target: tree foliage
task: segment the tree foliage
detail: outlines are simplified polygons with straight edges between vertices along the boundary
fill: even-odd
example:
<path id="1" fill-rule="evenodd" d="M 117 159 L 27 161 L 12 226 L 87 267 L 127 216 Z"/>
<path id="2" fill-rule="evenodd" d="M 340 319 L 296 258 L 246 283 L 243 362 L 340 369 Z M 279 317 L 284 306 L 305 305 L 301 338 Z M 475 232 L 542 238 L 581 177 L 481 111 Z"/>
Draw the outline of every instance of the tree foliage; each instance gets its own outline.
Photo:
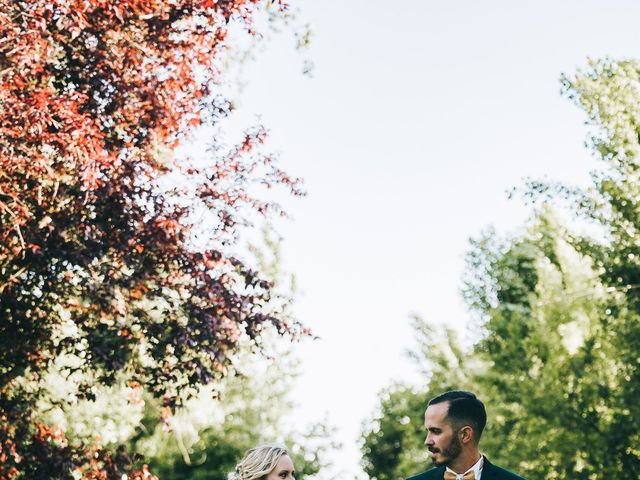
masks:
<path id="1" fill-rule="evenodd" d="M 371 478 L 377 480 L 392 480 L 409 476 L 413 473 L 420 471 L 421 465 L 427 460 L 421 436 L 423 429 L 423 420 L 422 416 L 424 391 L 415 390 L 403 385 L 395 385 L 381 393 L 379 412 L 370 420 L 361 437 L 361 446 L 363 455 L 361 463 L 364 471 Z"/>
<path id="2" fill-rule="evenodd" d="M 364 423 L 361 437 L 362 467 L 369 478 L 377 480 L 401 480 L 426 469 L 427 461 L 427 451 L 424 445 L 425 436 L 424 427 L 424 411 L 427 400 L 436 394 L 447 390 L 464 388 L 473 389 L 472 372 L 478 369 L 474 359 L 468 356 L 461 347 L 456 331 L 446 327 L 434 327 L 416 315 L 413 323 L 418 349 L 409 353 L 426 380 L 424 384 L 415 386 L 396 384 L 381 392 L 378 411 Z"/>
<path id="3" fill-rule="evenodd" d="M 143 455 L 150 468 L 159 478 L 190 479 L 206 478 L 224 480 L 247 449 L 258 444 L 268 442 L 284 443 L 290 448 L 299 479 L 316 474 L 326 463 L 325 451 L 332 446 L 329 436 L 331 432 L 323 425 L 298 425 L 288 420 L 294 407 L 288 395 L 300 369 L 291 340 L 278 335 L 273 326 L 263 332 L 259 348 L 244 334 L 240 340 L 238 351 L 232 356 L 227 375 L 202 388 L 177 411 L 170 415 L 160 399 L 154 398 L 139 387 L 132 387 L 127 375 L 120 375 L 113 386 L 95 386 L 95 399 L 63 400 L 75 396 L 77 382 L 65 377 L 60 362 L 73 362 L 72 358 L 59 358 L 55 368 L 51 369 L 44 380 L 47 395 L 38 401 L 37 410 L 44 423 L 55 426 L 68 438 L 92 445 L 99 431 L 100 444 L 112 450 L 126 444 L 127 450 Z M 280 311 L 279 318 L 289 318 L 288 307 L 295 293 L 291 285 L 291 277 L 280 269 L 280 241 L 269 227 L 264 233 L 264 245 L 252 245 L 252 251 L 256 254 L 258 267 L 273 285 L 272 291 L 278 294 L 278 304 L 269 307 Z"/>
<path id="4" fill-rule="evenodd" d="M 607 341 L 608 334 L 601 325 L 608 296 L 589 258 L 581 254 L 572 243 L 573 237 L 547 212 L 541 215 L 529 232 L 517 238 L 505 241 L 497 250 L 487 250 L 487 244 L 500 245 L 498 241 L 480 242 L 472 255 L 491 258 L 488 271 L 472 273 L 483 278 L 488 288 L 476 289 L 469 286 L 466 291 L 468 298 L 484 297 L 479 301 L 492 306 L 479 312 L 483 317 L 484 338 L 478 342 L 473 353 L 485 366 L 474 379 L 477 389 L 487 399 L 490 422 L 482 447 L 497 461 L 533 478 L 588 478 L 611 467 L 605 459 L 593 454 L 591 446 L 611 425 L 596 413 L 606 404 L 607 394 L 616 380 L 612 366 L 616 358 Z"/>
<path id="5" fill-rule="evenodd" d="M 3 344 L 0 354 L 0 478 L 120 478 L 123 473 L 148 476 L 148 472 L 133 472 L 125 453 L 72 443 L 61 433 L 43 424 L 33 412 L 43 390 L 41 379 L 59 358 L 74 358 L 61 371 L 79 382 L 74 396 L 93 399 L 96 385 L 111 385 L 124 373 L 132 389 L 144 388 L 171 410 L 201 386 L 224 374 L 243 334 L 258 342 L 266 325 L 274 325 L 280 333 L 299 334 L 299 327 L 266 311 L 271 297 L 269 282 L 234 256 L 231 249 L 237 226 L 253 211 L 263 214 L 279 210 L 276 205 L 255 195 L 254 185 L 282 185 L 298 195 L 298 182 L 277 168 L 272 158 L 255 149 L 266 136 L 263 128 L 250 129 L 240 144 L 225 151 L 214 150 L 204 165 L 171 154 L 196 125 L 216 122 L 227 114 L 231 104 L 219 95 L 220 67 L 228 25 L 241 22 L 250 32 L 253 16 L 263 10 L 285 11 L 284 3 L 253 0 L 180 0 L 171 2 L 126 0 L 73 0 L 35 1 L 0 0 L 0 332 Z M 205 209 L 213 214 L 206 241 L 195 242 L 197 213 Z M 169 186 L 163 180 L 169 172 L 180 177 Z"/>
<path id="6" fill-rule="evenodd" d="M 97 387 L 96 400 L 80 400 L 71 405 L 60 406 L 60 398 L 75 390 L 74 386 L 62 381 L 57 373 L 49 376 L 48 383 L 53 391 L 38 409 L 45 423 L 55 425 L 71 439 L 90 445 L 99 431 L 101 445 L 112 450 L 124 445 L 131 451 L 143 455 L 151 471 L 160 478 L 183 479 L 213 479 L 224 480 L 237 462 L 250 447 L 267 442 L 284 443 L 291 450 L 298 478 L 304 478 L 318 473 L 321 467 L 326 466 L 326 450 L 331 447 L 330 432 L 322 425 L 299 425 L 290 420 L 293 409 L 288 393 L 299 372 L 297 359 L 289 341 L 271 331 L 263 337 L 261 351 L 256 351 L 245 336 L 241 341 L 241 351 L 234 356 L 233 366 L 227 376 L 202 389 L 174 414 L 167 417 L 161 401 L 130 387 L 125 378 L 120 378 L 113 387 Z"/>
<path id="7" fill-rule="evenodd" d="M 527 196 L 537 202 L 533 221 L 524 231 L 504 240 L 490 232 L 472 242 L 463 292 L 469 306 L 476 312 L 480 334 L 469 350 L 445 340 L 434 342 L 423 336 L 421 362 L 427 369 L 426 389 L 420 391 L 422 407 L 430 397 L 452 386 L 474 390 L 487 402 L 489 421 L 481 446 L 491 459 L 530 478 L 550 479 L 637 478 L 640 474 L 640 453 L 637 449 L 640 413 L 638 407 L 640 332 L 639 312 L 640 178 L 638 155 L 640 132 L 640 64 L 632 60 L 624 61 L 592 61 L 587 69 L 563 80 L 564 93 L 586 111 L 593 132 L 588 144 L 602 161 L 600 170 L 592 174 L 593 184 L 585 189 L 530 181 Z M 369 473 L 371 477 L 396 479 L 418 471 L 399 470 L 397 458 Z M 418 439 L 404 438 L 412 433 L 392 424 L 377 436 L 401 433 L 399 442 L 410 444 Z M 560 221 L 549 205 L 564 202 L 575 221 Z M 375 464 L 369 438 L 365 437 L 365 462 Z M 393 414 L 393 407 L 383 401 L 381 416 Z M 413 396 L 412 389 L 404 388 L 402 397 Z M 425 324 L 419 328 L 434 330 L 434 326 Z"/>
<path id="8" fill-rule="evenodd" d="M 238 362 L 238 367 L 242 373 L 225 378 L 217 389 L 218 401 L 211 401 L 211 389 L 206 390 L 197 398 L 190 400 L 178 414 L 170 419 L 167 427 L 158 414 L 160 408 L 149 401 L 144 422 L 147 432 L 133 438 L 135 444 L 132 450 L 141 452 L 149 462 L 150 468 L 162 478 L 182 479 L 186 480 L 209 479 L 225 480 L 238 461 L 249 448 L 262 443 L 280 443 L 289 446 L 297 473 L 296 478 L 304 478 L 315 474 L 326 464 L 325 451 L 330 445 L 328 438 L 329 432 L 320 425 L 297 425 L 290 421 L 292 409 L 288 393 L 297 374 L 296 360 L 288 352 L 280 351 L 271 360 L 256 362 L 255 354 L 246 353 Z"/>
<path id="9" fill-rule="evenodd" d="M 264 333 L 261 347 L 258 352 L 246 336 L 242 339 L 240 352 L 234 356 L 232 368 L 229 375 L 203 390 L 166 422 L 161 418 L 162 410 L 157 400 L 148 399 L 143 409 L 144 415 L 139 431 L 128 440 L 133 444 L 131 450 L 142 453 L 149 462 L 150 468 L 162 478 L 193 480 L 200 479 L 225 480 L 245 451 L 260 443 L 280 443 L 288 447 L 296 468 L 296 478 L 300 479 L 314 475 L 327 465 L 326 452 L 329 448 L 337 448 L 330 440 L 331 430 L 325 424 L 301 425 L 292 421 L 294 408 L 289 393 L 300 371 L 297 355 L 290 342 L 282 338 L 272 329 Z M 263 245 L 253 243 L 251 247 L 260 270 L 270 279 L 283 304 L 276 307 L 282 311 L 281 318 L 288 315 L 288 308 L 295 294 L 292 276 L 281 270 L 280 239 L 268 226 L 263 232 Z"/>

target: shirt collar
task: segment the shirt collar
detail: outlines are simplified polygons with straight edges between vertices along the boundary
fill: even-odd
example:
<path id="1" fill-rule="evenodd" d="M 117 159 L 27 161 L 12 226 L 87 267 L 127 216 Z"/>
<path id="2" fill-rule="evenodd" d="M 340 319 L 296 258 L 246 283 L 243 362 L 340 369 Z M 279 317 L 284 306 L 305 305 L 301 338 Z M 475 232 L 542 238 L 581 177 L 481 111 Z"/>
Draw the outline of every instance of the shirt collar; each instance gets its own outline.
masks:
<path id="1" fill-rule="evenodd" d="M 481 475 L 484 461 L 484 457 L 481 455 L 479 460 L 470 468 L 468 470 L 461 474 L 459 474 L 451 469 L 447 466 L 446 471 L 450 472 L 456 475 L 462 477 L 462 476 L 470 471 L 474 471 L 474 473 L 476 480 L 480 480 Z"/>

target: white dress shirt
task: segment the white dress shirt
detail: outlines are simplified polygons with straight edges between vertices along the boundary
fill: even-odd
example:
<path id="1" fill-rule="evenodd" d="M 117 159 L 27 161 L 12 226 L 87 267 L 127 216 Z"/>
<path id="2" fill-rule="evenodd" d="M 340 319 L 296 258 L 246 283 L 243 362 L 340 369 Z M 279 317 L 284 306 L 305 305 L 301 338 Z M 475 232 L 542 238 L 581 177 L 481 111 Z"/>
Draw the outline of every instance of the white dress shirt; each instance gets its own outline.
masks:
<path id="1" fill-rule="evenodd" d="M 469 472 L 473 470 L 475 475 L 475 480 L 481 480 L 481 476 L 483 467 L 483 461 L 484 457 L 481 455 L 480 459 L 470 468 L 466 472 L 459 474 L 450 469 L 447 465 L 446 471 L 450 472 L 456 475 L 456 480 L 462 480 L 463 476 Z"/>

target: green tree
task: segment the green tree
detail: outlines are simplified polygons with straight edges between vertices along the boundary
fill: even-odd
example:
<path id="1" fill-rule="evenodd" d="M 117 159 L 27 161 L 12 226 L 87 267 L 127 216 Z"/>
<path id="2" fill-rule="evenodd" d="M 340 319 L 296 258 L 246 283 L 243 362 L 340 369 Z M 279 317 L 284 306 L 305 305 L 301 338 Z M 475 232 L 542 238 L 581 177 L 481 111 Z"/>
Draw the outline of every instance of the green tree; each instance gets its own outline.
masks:
<path id="1" fill-rule="evenodd" d="M 489 422 L 482 441 L 482 449 L 493 461 L 534 478 L 589 478 L 602 464 L 590 464 L 585 458 L 598 435 L 594 429 L 594 416 L 587 413 L 601 401 L 593 392 L 602 392 L 613 356 L 604 343 L 597 343 L 601 330 L 598 322 L 607 293 L 602 286 L 589 258 L 583 255 L 572 245 L 573 237 L 555 219 L 549 211 L 542 211 L 528 229 L 517 237 L 501 240 L 490 232 L 474 242 L 468 257 L 469 273 L 465 281 L 464 296 L 478 313 L 481 336 L 472 347 L 465 349 L 452 331 L 420 321 L 414 324 L 421 348 L 413 356 L 425 374 L 426 388 L 417 393 L 408 387 L 398 393 L 405 400 L 393 399 L 394 405 L 411 404 L 422 414 L 428 399 L 443 391 L 455 388 L 472 390 L 486 400 Z M 400 479 L 426 468 L 426 464 L 414 464 L 405 470 L 395 468 L 397 462 L 378 462 L 379 471 L 368 471 L 371 477 Z M 378 438 L 400 431 L 399 444 L 417 445 L 424 440 L 424 431 L 400 429 L 392 419 L 389 424 L 381 422 Z M 382 416 L 393 418 L 394 406 L 382 401 Z M 371 456 L 371 451 L 365 451 L 365 457 Z"/>
<path id="2" fill-rule="evenodd" d="M 288 394 L 299 373 L 299 362 L 290 339 L 284 339 L 273 329 L 262 334 L 263 341 L 259 347 L 245 337 L 241 351 L 233 360 L 233 370 L 212 388 L 205 389 L 166 422 L 161 418 L 161 405 L 152 399 L 145 405 L 143 427 L 130 441 L 133 445 L 132 450 L 141 452 L 150 462 L 150 467 L 162 477 L 180 480 L 196 480 L 200 479 L 225 480 L 245 451 L 259 443 L 276 442 L 288 445 L 299 479 L 312 476 L 328 465 L 326 458 L 327 450 L 338 447 L 331 439 L 332 429 L 323 423 L 304 426 L 287 422 L 294 407 Z M 269 224 L 264 225 L 261 243 L 250 243 L 248 250 L 255 256 L 255 263 L 271 283 L 275 298 L 271 306 L 283 320 L 290 319 L 289 309 L 296 292 L 294 276 L 281 268 L 281 239 Z"/>
<path id="3" fill-rule="evenodd" d="M 403 385 L 395 385 L 381 392 L 380 399 L 379 411 L 365 426 L 361 437 L 362 465 L 363 469 L 370 478 L 377 480 L 394 480 L 403 478 L 413 472 L 418 472 L 426 459 L 424 448 L 422 447 L 421 436 L 423 421 L 421 413 L 424 403 L 424 393 Z"/>
<path id="4" fill-rule="evenodd" d="M 486 366 L 475 376 L 476 390 L 487 402 L 490 423 L 483 438 L 482 449 L 498 462 L 533 478 L 589 478 L 605 466 L 591 454 L 593 443 L 603 441 L 598 432 L 607 421 L 594 415 L 606 397 L 600 397 L 612 385 L 608 381 L 611 364 L 615 356 L 603 341 L 600 320 L 607 294 L 600 282 L 590 257 L 582 255 L 572 243 L 573 237 L 547 211 L 541 213 L 529 231 L 519 237 L 500 242 L 491 234 L 476 242 L 469 255 L 470 263 L 475 266 L 466 282 L 465 295 L 470 304 L 477 306 L 484 334 L 471 354 Z"/>
<path id="5" fill-rule="evenodd" d="M 95 400 L 77 399 L 69 406 L 69 398 L 77 391 L 77 384 L 61 373 L 75 360 L 71 357 L 58 357 L 58 368 L 52 370 L 46 378 L 49 395 L 40 402 L 39 409 L 46 423 L 57 426 L 72 440 L 90 444 L 99 436 L 101 445 L 115 450 L 121 445 L 127 445 L 128 450 L 142 454 L 153 472 L 161 478 L 184 479 L 213 479 L 224 480 L 247 449 L 262 442 L 279 442 L 289 445 L 299 478 L 314 475 L 327 465 L 325 452 L 334 446 L 330 441 L 331 430 L 323 424 L 309 425 L 293 425 L 286 421 L 294 408 L 288 394 L 299 373 L 296 351 L 291 339 L 283 338 L 273 329 L 262 333 L 263 340 L 259 348 L 246 336 L 241 339 L 239 351 L 234 355 L 227 375 L 204 388 L 173 415 L 155 398 L 142 392 L 140 387 L 131 385 L 130 379 L 122 375 L 114 386 L 99 386 L 95 388 Z M 277 301 L 272 302 L 271 308 L 279 311 L 279 317 L 285 320 L 290 317 L 288 309 L 295 295 L 294 277 L 281 270 L 281 240 L 270 226 L 264 226 L 262 243 L 249 246 L 256 264 L 272 284 L 272 290 Z"/>
<path id="6" fill-rule="evenodd" d="M 145 410 L 144 424 L 146 429 L 133 439 L 134 451 L 139 451 L 149 460 L 151 468 L 162 478 L 181 480 L 213 479 L 224 480 L 247 449 L 260 443 L 269 442 L 283 443 L 290 448 L 299 479 L 316 474 L 326 463 L 324 453 L 331 445 L 329 437 L 331 432 L 318 425 L 292 425 L 287 421 L 293 408 L 288 393 L 298 372 L 296 357 L 273 336 L 270 361 L 247 350 L 236 363 L 238 373 L 230 375 L 216 387 L 215 395 L 220 397 L 213 401 L 211 389 L 201 392 L 200 396 L 188 402 L 182 410 L 165 422 L 160 418 L 161 407 L 155 402 L 149 402 Z"/>
<path id="7" fill-rule="evenodd" d="M 424 376 L 425 384 L 418 386 L 396 384 L 382 391 L 380 395 L 378 410 L 370 419 L 364 422 L 361 438 L 362 466 L 365 472 L 370 478 L 380 480 L 400 480 L 427 468 L 427 452 L 424 446 L 424 412 L 428 399 L 440 392 L 454 388 L 471 387 L 468 381 L 467 368 L 474 369 L 472 364 L 466 365 L 470 360 L 461 346 L 455 331 L 445 327 L 435 327 L 416 316 L 412 320 L 419 349 L 408 353 Z"/>

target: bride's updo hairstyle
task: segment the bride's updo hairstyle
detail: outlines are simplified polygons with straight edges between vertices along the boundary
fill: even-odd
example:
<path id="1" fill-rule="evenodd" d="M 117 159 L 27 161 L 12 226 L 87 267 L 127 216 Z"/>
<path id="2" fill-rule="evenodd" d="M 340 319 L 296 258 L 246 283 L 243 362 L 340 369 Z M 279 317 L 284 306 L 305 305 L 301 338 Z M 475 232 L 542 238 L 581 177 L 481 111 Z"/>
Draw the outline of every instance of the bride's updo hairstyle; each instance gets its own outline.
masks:
<path id="1" fill-rule="evenodd" d="M 260 445 L 247 451 L 241 461 L 237 464 L 234 472 L 229 473 L 228 480 L 263 480 L 276 466 L 279 459 L 283 456 L 289 454 L 284 447 L 276 445 Z"/>

